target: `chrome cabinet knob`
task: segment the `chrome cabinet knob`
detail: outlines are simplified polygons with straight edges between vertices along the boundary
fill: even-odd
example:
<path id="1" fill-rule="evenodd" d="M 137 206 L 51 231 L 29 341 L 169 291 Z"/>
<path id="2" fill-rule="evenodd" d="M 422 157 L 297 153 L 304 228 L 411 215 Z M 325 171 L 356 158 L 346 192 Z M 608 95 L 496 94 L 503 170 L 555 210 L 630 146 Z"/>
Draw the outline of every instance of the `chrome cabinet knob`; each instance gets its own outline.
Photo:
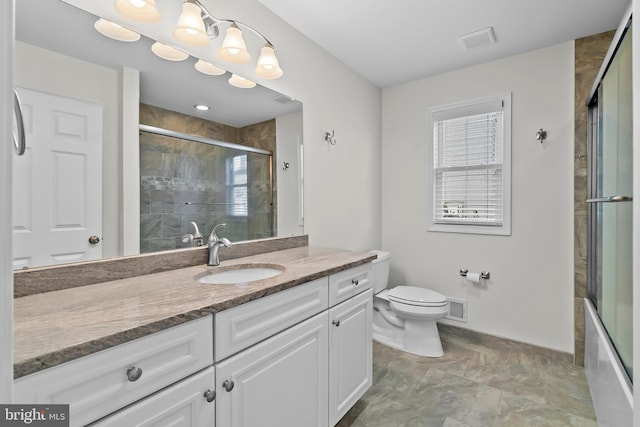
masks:
<path id="1" fill-rule="evenodd" d="M 204 396 L 206 400 L 206 401 L 210 403 L 214 401 L 216 396 L 216 391 L 214 390 L 210 390 L 210 389 L 206 391 L 205 390 Z"/>
<path id="2" fill-rule="evenodd" d="M 234 387 L 234 382 L 230 380 L 226 380 L 222 383 L 222 387 L 228 392 L 232 391 L 232 390 Z"/>
<path id="3" fill-rule="evenodd" d="M 94 245 L 100 242 L 100 238 L 98 236 L 92 235 L 94 236 L 90 236 L 88 240 L 90 244 Z"/>
<path id="4" fill-rule="evenodd" d="M 136 381 L 141 377 L 142 373 L 142 369 L 138 367 L 132 366 L 128 368 L 126 372 L 128 380 L 131 382 L 135 382 Z"/>
<path id="5" fill-rule="evenodd" d="M 341 326 L 340 325 L 340 320 L 333 320 L 332 323 L 334 325 L 337 327 Z"/>

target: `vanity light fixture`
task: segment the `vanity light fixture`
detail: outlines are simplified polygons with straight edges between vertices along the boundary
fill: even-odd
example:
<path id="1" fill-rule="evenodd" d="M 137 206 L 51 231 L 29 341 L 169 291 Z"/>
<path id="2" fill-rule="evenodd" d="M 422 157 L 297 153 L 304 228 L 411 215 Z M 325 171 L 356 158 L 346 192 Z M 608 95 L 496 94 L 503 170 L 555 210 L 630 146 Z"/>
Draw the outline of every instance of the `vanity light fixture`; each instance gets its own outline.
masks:
<path id="1" fill-rule="evenodd" d="M 252 88 L 256 86 L 256 83 L 252 81 L 240 76 L 236 74 L 232 74 L 228 81 L 230 85 L 240 88 Z"/>
<path id="2" fill-rule="evenodd" d="M 159 22 L 161 17 L 154 0 L 115 0 L 115 7 L 120 15 L 128 19 L 139 22 Z"/>
<path id="3" fill-rule="evenodd" d="M 201 16 L 201 10 L 195 3 L 185 2 L 182 6 L 182 12 L 178 20 L 177 25 L 171 34 L 183 43 L 188 45 L 199 46 L 206 46 L 209 42 L 209 38 L 207 35 L 205 24 Z"/>
<path id="4" fill-rule="evenodd" d="M 281 77 L 283 73 L 276 58 L 273 44 L 262 34 L 250 26 L 239 21 L 214 17 L 199 0 L 186 0 L 183 4 L 182 14 L 173 33 L 176 38 L 187 45 L 200 46 L 206 45 L 210 39 L 219 37 L 221 24 L 229 24 L 225 32 L 225 36 L 220 47 L 217 52 L 218 57 L 227 62 L 241 64 L 247 63 L 252 59 L 248 51 L 240 26 L 251 31 L 264 41 L 264 46 L 262 47 L 256 70 L 258 76 L 268 79 L 275 79 Z M 203 41 L 206 35 L 207 41 Z"/>
<path id="5" fill-rule="evenodd" d="M 223 69 L 208 62 L 202 60 L 198 60 L 194 66 L 200 72 L 204 74 L 211 75 L 221 75 L 227 72 Z"/>
<path id="6" fill-rule="evenodd" d="M 171 61 L 182 61 L 188 58 L 189 56 L 188 54 L 177 49 L 162 43 L 156 41 L 151 48 L 152 52 L 161 58 Z"/>
<path id="7" fill-rule="evenodd" d="M 120 25 L 104 19 L 105 18 L 100 18 L 95 22 L 94 26 L 97 31 L 106 36 L 113 39 L 120 41 L 128 42 L 132 42 L 136 41 L 140 39 L 140 34 L 134 31 L 128 29 Z"/>
<path id="8" fill-rule="evenodd" d="M 256 74 L 261 77 L 269 79 L 277 79 L 283 75 L 283 71 L 280 67 L 273 48 L 270 44 L 265 44 L 261 49 L 261 54 L 258 60 L 256 70 Z"/>
<path id="9" fill-rule="evenodd" d="M 217 57 L 224 61 L 237 64 L 245 64 L 251 61 L 251 57 L 244 39 L 242 30 L 249 30 L 262 40 L 263 44 L 255 69 L 256 75 L 265 79 L 276 79 L 284 75 L 275 53 L 274 45 L 260 32 L 248 25 L 234 19 L 218 18 L 212 15 L 199 0 L 183 0 L 182 10 L 172 34 L 178 41 L 185 45 L 200 47 L 208 45 L 210 41 L 219 37 L 221 30 L 226 27 L 225 36 L 217 52 Z M 155 22 L 160 21 L 160 13 L 156 7 L 156 0 L 115 0 L 115 8 L 119 14 L 128 19 L 143 22 Z M 157 42 L 151 47 L 155 54 L 167 60 L 178 61 L 186 59 L 189 55 L 179 50 Z M 220 75 L 227 72 L 221 68 L 204 61 L 198 61 L 195 68 L 202 73 L 213 75 Z M 236 75 L 229 78 L 229 83 L 235 86 L 245 88 L 254 87 L 255 83 Z"/>

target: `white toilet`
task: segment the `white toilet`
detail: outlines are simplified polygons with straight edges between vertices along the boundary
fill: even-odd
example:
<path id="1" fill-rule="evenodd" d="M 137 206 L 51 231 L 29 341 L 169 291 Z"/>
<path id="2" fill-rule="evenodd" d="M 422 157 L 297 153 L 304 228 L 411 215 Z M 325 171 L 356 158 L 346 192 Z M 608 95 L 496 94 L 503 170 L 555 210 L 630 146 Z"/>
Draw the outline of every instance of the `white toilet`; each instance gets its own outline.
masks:
<path id="1" fill-rule="evenodd" d="M 437 292 L 423 288 L 412 286 L 399 286 L 386 290 L 389 273 L 390 263 L 390 253 L 375 250 L 371 252 L 377 255 L 377 259 L 373 260 L 371 278 L 374 295 L 373 330 L 373 339 L 385 345 L 418 355 L 430 357 L 440 357 L 444 354 L 437 326 L 437 320 L 444 318 L 449 312 L 449 301 L 445 296 Z"/>

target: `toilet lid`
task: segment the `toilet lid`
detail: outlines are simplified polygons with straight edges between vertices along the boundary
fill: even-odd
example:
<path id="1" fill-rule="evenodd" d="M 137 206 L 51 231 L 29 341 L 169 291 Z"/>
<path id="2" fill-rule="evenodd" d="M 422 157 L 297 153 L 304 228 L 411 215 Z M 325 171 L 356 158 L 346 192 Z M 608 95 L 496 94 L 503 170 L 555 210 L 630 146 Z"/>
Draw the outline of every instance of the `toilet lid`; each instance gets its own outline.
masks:
<path id="1" fill-rule="evenodd" d="M 399 286 L 392 289 L 388 292 L 388 296 L 389 300 L 400 303 L 422 306 L 441 306 L 447 303 L 447 298 L 443 295 L 437 292 L 428 289 L 412 286 Z"/>

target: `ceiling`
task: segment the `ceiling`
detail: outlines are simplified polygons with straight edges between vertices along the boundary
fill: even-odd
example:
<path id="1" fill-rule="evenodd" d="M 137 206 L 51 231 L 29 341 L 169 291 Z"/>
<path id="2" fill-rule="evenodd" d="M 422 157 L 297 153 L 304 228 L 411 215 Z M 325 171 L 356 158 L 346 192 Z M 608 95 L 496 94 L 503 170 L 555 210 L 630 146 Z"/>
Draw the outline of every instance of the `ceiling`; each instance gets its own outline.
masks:
<path id="1" fill-rule="evenodd" d="M 257 0 L 375 85 L 382 88 L 556 44 L 616 28 L 629 5 L 629 0 L 404 0 L 394 2 L 388 0 Z M 16 4 L 16 39 L 41 47 L 117 69 L 126 66 L 141 71 L 141 102 L 239 127 L 300 110 L 302 104 L 261 86 L 251 89 L 238 89 L 227 84 L 229 73 L 224 76 L 206 76 L 194 70 L 195 56 L 217 63 L 217 58 L 206 58 L 214 49 L 191 50 L 191 58 L 179 63 L 169 62 L 155 57 L 150 50 L 151 40 L 144 37 L 136 43 L 123 43 L 106 38 L 92 29 L 97 15 L 117 19 L 111 0 L 18 0 Z M 465 50 L 457 37 L 491 26 L 497 39 L 496 43 Z M 181 5 L 180 0 L 155 0 L 160 9 L 178 15 Z M 157 26 L 145 28 L 146 34 L 165 42 L 171 39 L 170 28 L 159 28 L 165 33 L 153 34 Z M 204 113 L 193 110 L 194 103 L 206 103 L 213 108 Z M 261 45 L 261 41 L 247 40 L 248 46 Z"/>
<path id="2" fill-rule="evenodd" d="M 251 89 L 239 89 L 228 84 L 229 72 L 222 76 L 209 76 L 194 70 L 196 59 L 192 56 L 183 62 L 170 62 L 157 57 L 149 50 L 153 40 L 145 37 L 134 43 L 119 42 L 103 36 L 93 29 L 97 17 L 85 11 L 107 6 L 112 11 L 95 14 L 106 17 L 113 13 L 113 1 L 79 0 L 17 0 L 16 5 L 16 40 L 118 70 L 125 66 L 140 71 L 140 98 L 141 102 L 236 127 L 241 127 L 301 110 L 302 103 L 259 85 Z M 175 0 L 156 0 L 159 6 L 174 13 L 177 18 L 182 2 Z M 211 109 L 205 112 L 196 111 L 193 107 L 197 103 L 209 105 Z M 66 3 L 82 4 L 83 10 Z M 171 27 L 162 30 L 170 34 Z"/>
<path id="3" fill-rule="evenodd" d="M 386 87 L 556 44 L 617 28 L 631 0 L 364 0 L 257 0 L 277 15 L 378 87 Z M 489 27 L 493 29 L 498 42 L 464 50 L 457 37 Z"/>

